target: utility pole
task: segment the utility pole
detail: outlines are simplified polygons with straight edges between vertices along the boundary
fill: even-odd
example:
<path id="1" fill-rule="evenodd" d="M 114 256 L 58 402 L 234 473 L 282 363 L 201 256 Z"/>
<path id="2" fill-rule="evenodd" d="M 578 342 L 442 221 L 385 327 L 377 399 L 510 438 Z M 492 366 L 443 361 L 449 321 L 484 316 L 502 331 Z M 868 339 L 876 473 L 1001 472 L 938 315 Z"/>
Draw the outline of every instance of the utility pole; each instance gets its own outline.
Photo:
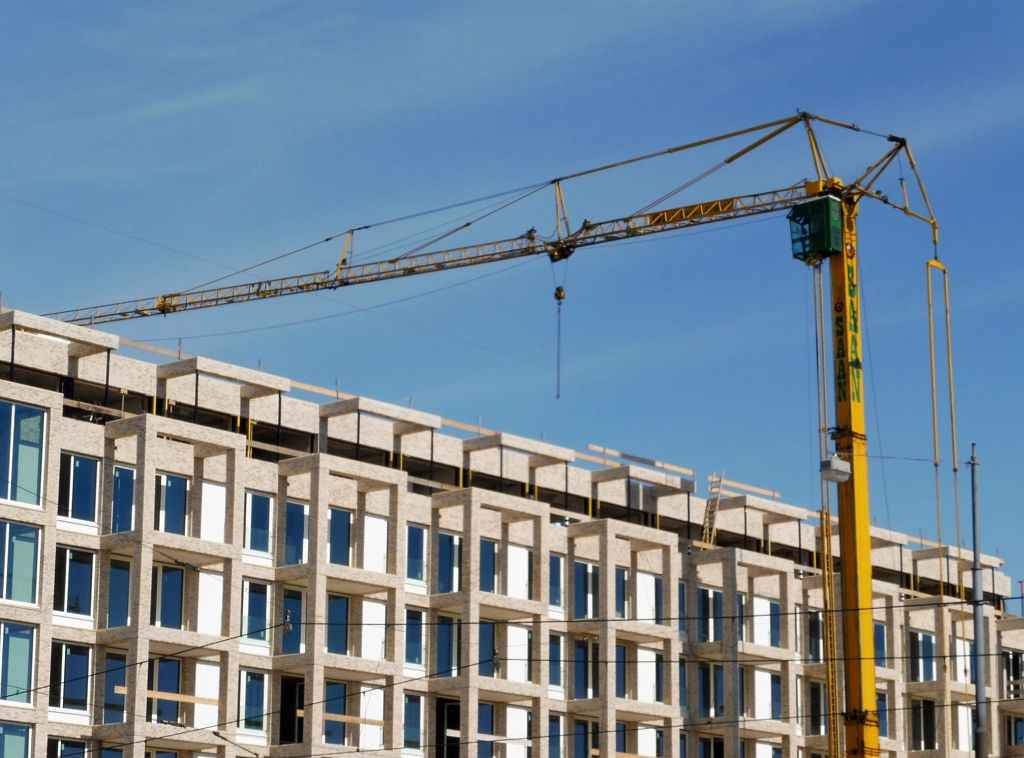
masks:
<path id="1" fill-rule="evenodd" d="M 984 625 L 982 573 L 979 548 L 980 542 L 978 504 L 979 483 L 978 478 L 978 461 L 976 453 L 976 444 L 972 442 L 970 463 L 971 469 L 973 542 L 972 598 L 973 602 L 974 640 L 975 702 L 975 755 L 980 757 L 987 755 L 988 729 L 987 723 L 985 687 L 987 680 Z"/>

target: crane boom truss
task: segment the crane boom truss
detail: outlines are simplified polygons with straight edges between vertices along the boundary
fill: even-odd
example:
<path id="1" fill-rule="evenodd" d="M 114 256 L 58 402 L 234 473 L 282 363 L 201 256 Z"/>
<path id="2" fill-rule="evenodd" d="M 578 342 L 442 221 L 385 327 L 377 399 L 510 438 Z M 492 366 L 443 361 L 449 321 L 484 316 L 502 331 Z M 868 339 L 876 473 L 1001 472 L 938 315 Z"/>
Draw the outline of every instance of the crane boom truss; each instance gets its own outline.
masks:
<path id="1" fill-rule="evenodd" d="M 340 268 L 337 273 L 324 271 L 180 293 L 45 314 L 51 318 L 75 324 L 92 325 L 317 291 L 516 259 L 529 256 L 546 255 L 555 261 L 566 258 L 577 249 L 716 222 L 744 218 L 787 209 L 808 199 L 808 188 L 802 184 L 758 194 L 736 196 L 593 223 L 585 222 L 575 233 L 556 240 L 544 240 L 529 232 L 514 238 L 399 257 Z"/>

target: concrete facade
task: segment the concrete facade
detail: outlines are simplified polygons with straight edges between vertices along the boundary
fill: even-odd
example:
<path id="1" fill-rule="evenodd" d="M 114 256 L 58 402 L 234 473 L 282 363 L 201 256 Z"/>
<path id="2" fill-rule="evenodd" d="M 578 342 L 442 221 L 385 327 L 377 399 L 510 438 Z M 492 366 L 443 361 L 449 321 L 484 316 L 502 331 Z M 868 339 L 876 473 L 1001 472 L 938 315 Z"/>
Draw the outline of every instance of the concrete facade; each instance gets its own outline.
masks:
<path id="1" fill-rule="evenodd" d="M 716 545 L 700 543 L 705 504 L 693 478 L 620 462 L 602 467 L 567 448 L 506 434 L 457 435 L 437 416 L 360 397 L 319 403 L 292 397 L 290 380 L 198 357 L 156 364 L 121 356 L 117 337 L 11 311 L 0 314 L 0 445 L 6 446 L 0 516 L 5 587 L 0 596 L 0 625 L 6 625 L 0 675 L 0 754 L 117 758 L 368 755 L 627 756 L 809 758 L 827 753 L 822 689 L 820 536 L 813 511 L 750 494 L 720 501 Z M 970 595 L 969 554 L 923 547 L 901 533 L 875 533 L 875 616 L 885 648 L 876 672 L 887 705 L 883 755 L 969 755 L 971 606 L 959 600 Z M 1010 581 L 997 557 L 983 558 L 992 755 L 1024 755 L 1024 619 L 1009 614 Z M 20 407 L 44 411 L 41 440 L 18 425 Z M 75 518 L 73 508 L 93 497 L 93 518 Z M 38 493 L 23 483 L 34 476 L 38 456 Z M 18 659 L 31 639 L 31 663 Z"/>

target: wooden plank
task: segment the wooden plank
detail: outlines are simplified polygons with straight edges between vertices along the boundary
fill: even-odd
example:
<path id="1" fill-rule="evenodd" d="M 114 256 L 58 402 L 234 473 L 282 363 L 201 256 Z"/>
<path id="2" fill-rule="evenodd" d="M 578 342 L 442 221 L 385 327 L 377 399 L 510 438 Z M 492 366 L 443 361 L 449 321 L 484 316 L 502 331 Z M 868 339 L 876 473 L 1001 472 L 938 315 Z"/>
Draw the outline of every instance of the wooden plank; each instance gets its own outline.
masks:
<path id="1" fill-rule="evenodd" d="M 222 702 L 218 699 L 198 697 L 199 696 L 177 693 L 171 693 L 151 690 L 147 690 L 146 693 L 147 698 L 157 699 L 183 703 L 218 706 Z M 121 684 L 114 687 L 114 694 L 127 695 L 127 688 Z"/>
<path id="2" fill-rule="evenodd" d="M 388 721 L 338 714 L 333 714 L 323 713 L 323 721 L 338 722 L 356 724 L 364 724 L 383 727 L 388 725 Z M 296 717 L 304 717 L 304 709 L 296 709 Z"/>
<path id="3" fill-rule="evenodd" d="M 762 495 L 775 499 L 781 499 L 781 493 L 773 490 L 754 486 L 722 478 L 720 485 L 728 486 L 743 490 L 750 493 Z M 707 477 L 709 482 L 716 480 L 718 478 L 710 475 Z"/>

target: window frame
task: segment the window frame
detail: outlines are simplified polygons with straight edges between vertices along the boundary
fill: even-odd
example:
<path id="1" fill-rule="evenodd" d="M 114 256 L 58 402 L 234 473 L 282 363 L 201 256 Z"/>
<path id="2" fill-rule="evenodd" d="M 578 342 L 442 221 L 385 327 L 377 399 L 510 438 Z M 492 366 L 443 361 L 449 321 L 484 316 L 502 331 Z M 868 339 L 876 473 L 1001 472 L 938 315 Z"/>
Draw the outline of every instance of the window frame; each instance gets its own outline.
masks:
<path id="1" fill-rule="evenodd" d="M 110 529 L 111 533 L 120 533 L 135 530 L 135 488 L 137 471 L 132 467 L 120 465 L 114 465 L 110 496 L 111 508 L 111 518 Z M 117 528 L 122 526 L 120 522 L 123 515 L 123 503 L 118 497 L 126 490 L 130 493 L 131 499 L 127 506 L 128 511 L 127 516 L 129 522 L 127 528 Z M 130 480 L 126 488 L 119 483 L 119 478 L 125 475 L 118 472 L 129 472 Z"/>
<path id="2" fill-rule="evenodd" d="M 0 417 L 0 428 L 7 440 L 0 438 L 0 493 L 0 500 L 28 507 L 39 508 L 43 506 L 42 490 L 46 474 L 48 420 L 49 412 L 43 408 L 9 400 L 0 400 L 0 416 L 7 415 L 8 419 L 6 425 Z M 19 492 L 28 491 L 18 480 L 17 466 L 21 451 L 15 444 L 19 410 L 37 415 L 42 419 L 39 432 L 38 459 L 35 485 L 34 499 L 23 499 L 18 497 Z"/>
<path id="3" fill-rule="evenodd" d="M 162 628 L 188 630 L 185 615 L 186 576 L 183 567 L 164 564 L 154 563 L 152 567 L 153 578 L 151 589 L 151 604 L 150 625 Z M 178 606 L 179 626 L 168 625 L 164 617 L 164 608 L 165 576 L 169 572 L 176 572 L 180 575 L 181 583 L 181 591 L 178 600 Z"/>
<path id="4" fill-rule="evenodd" d="M 340 507 L 331 506 L 328 510 L 327 537 L 327 562 L 333 565 L 351 566 L 353 554 L 352 531 L 355 515 L 352 510 Z M 347 522 L 343 530 L 346 542 L 344 560 L 334 560 L 336 546 L 333 538 L 335 527 L 334 518 L 336 514 L 345 514 Z"/>
<path id="5" fill-rule="evenodd" d="M 425 668 L 428 659 L 425 632 L 427 628 L 426 623 L 427 613 L 425 609 L 414 607 L 406 607 L 406 631 L 404 647 L 404 665 L 420 668 Z M 419 660 L 410 660 L 411 640 L 410 630 L 416 628 L 419 639 L 415 649 Z M 419 617 L 415 622 L 410 619 L 414 614 Z"/>
<path id="6" fill-rule="evenodd" d="M 102 473 L 102 462 L 99 458 L 62 450 L 60 455 L 59 478 L 57 513 L 58 517 L 82 523 L 96 524 L 99 509 L 99 502 L 100 484 Z M 76 513 L 76 499 L 77 461 L 89 461 L 94 467 L 92 482 L 91 503 L 91 515 L 86 519 Z M 65 461 L 69 462 L 65 469 Z"/>
<path id="7" fill-rule="evenodd" d="M 67 712 L 89 713 L 91 702 L 92 646 L 58 640 L 53 640 L 51 644 L 51 669 L 49 693 L 49 708 Z M 84 676 L 69 677 L 67 672 L 69 655 L 81 655 L 81 651 L 85 651 Z M 72 683 L 80 683 L 84 690 L 84 702 L 81 706 L 68 704 L 69 698 L 67 686 Z"/>
<path id="8" fill-rule="evenodd" d="M 19 605 L 25 607 L 39 607 L 39 586 L 41 553 L 40 546 L 42 531 L 39 526 L 4 519 L 0 521 L 0 602 Z M 18 551 L 12 548 L 15 537 L 12 533 L 15 529 L 22 535 L 33 534 L 33 548 L 31 600 L 24 600 L 11 597 L 13 590 L 23 578 L 15 570 L 14 564 Z"/>
<path id="9" fill-rule="evenodd" d="M 299 620 L 289 618 L 287 623 L 292 624 L 292 632 L 288 633 L 285 627 L 281 627 L 282 633 L 278 635 L 280 642 L 280 654 L 302 654 L 305 650 L 305 639 L 303 623 L 303 618 L 306 607 L 305 599 L 306 595 L 304 590 L 293 587 L 283 587 L 282 592 L 282 618 L 286 617 L 289 610 L 286 606 L 289 600 L 294 600 L 297 594 L 299 603 Z M 286 651 L 285 647 L 291 638 L 294 634 L 298 642 L 297 649 Z"/>
<path id="10" fill-rule="evenodd" d="M 265 581 L 247 578 L 242 579 L 242 639 L 245 643 L 270 647 L 270 637 L 269 620 L 272 607 L 271 584 Z M 251 599 L 253 586 L 258 586 L 264 588 L 264 609 L 261 621 L 262 626 L 255 629 L 262 634 L 254 637 L 251 622 L 255 617 L 252 611 Z"/>
<path id="11" fill-rule="evenodd" d="M 419 584 L 426 584 L 427 576 L 428 558 L 429 528 L 423 525 L 411 523 L 406 524 L 406 564 L 405 577 L 407 581 Z M 414 544 L 418 544 L 420 556 L 414 560 L 411 549 Z M 413 566 L 418 565 L 418 572 L 414 572 Z M 414 534 L 419 536 L 414 541 L 413 537 Z"/>
<path id="12" fill-rule="evenodd" d="M 189 536 L 191 523 L 190 502 L 192 483 L 190 477 L 166 472 L 158 472 L 155 477 L 155 488 L 156 494 L 154 508 L 154 530 L 165 533 Z M 168 503 L 168 496 L 169 484 L 172 479 L 184 481 L 184 501 L 182 505 L 182 531 L 172 531 L 167 529 Z"/>
<path id="13" fill-rule="evenodd" d="M 287 500 L 285 504 L 284 525 L 284 535 L 281 556 L 281 565 L 303 565 L 308 564 L 309 532 L 309 504 L 297 501 Z M 291 544 L 294 537 L 290 532 L 296 508 L 302 508 L 302 528 L 300 545 Z M 296 550 L 302 552 L 299 560 L 290 560 Z"/>
<path id="14" fill-rule="evenodd" d="M 6 705 L 13 704 L 28 706 L 34 705 L 34 696 L 36 674 L 35 665 L 38 655 L 36 648 L 38 643 L 38 628 L 34 625 L 14 622 L 7 620 L 0 620 L 0 704 Z M 25 686 L 20 686 L 16 689 L 20 696 L 24 696 L 24 700 L 11 698 L 4 695 L 4 689 L 9 686 L 7 679 L 8 673 L 6 665 L 10 656 L 9 643 L 10 635 L 8 630 L 12 627 L 18 628 L 20 634 L 25 630 L 29 630 L 28 645 L 28 653 L 26 661 L 27 671 L 18 674 L 27 673 L 27 681 Z"/>
<path id="15" fill-rule="evenodd" d="M 273 494 L 255 490 L 247 490 L 245 494 L 245 518 L 243 546 L 245 550 L 256 554 L 268 556 L 273 554 L 274 543 L 275 509 L 275 498 Z M 266 549 L 253 546 L 254 541 L 253 537 L 254 531 L 253 523 L 254 517 L 254 508 L 253 501 L 254 497 L 267 499 L 266 530 Z"/>
<path id="16" fill-rule="evenodd" d="M 111 556 L 107 566 L 107 609 L 105 620 L 106 628 L 115 628 L 132 626 L 131 609 L 131 598 L 130 594 L 131 588 L 132 562 L 122 556 Z M 111 616 L 112 600 L 117 597 L 119 603 L 123 600 L 125 604 L 123 624 L 111 624 Z M 127 592 L 115 591 L 113 577 L 116 566 L 119 571 L 126 566 L 127 580 Z"/>
<path id="17" fill-rule="evenodd" d="M 405 692 L 403 696 L 403 750 L 411 750 L 422 751 L 424 739 L 423 700 L 423 695 L 417 693 Z M 410 732 L 410 705 L 414 705 L 415 713 L 415 729 L 413 733 Z"/>
<path id="18" fill-rule="evenodd" d="M 103 673 L 104 681 L 101 723 L 105 724 L 112 723 L 125 723 L 127 719 L 127 695 L 115 693 L 114 688 L 119 686 L 126 687 L 127 663 L 127 656 L 125 652 L 107 651 L 104 656 L 104 668 Z M 108 720 L 108 709 L 116 709 L 120 707 L 120 720 Z M 119 665 L 111 667 L 111 658 L 118 659 Z M 111 702 L 110 698 L 120 698 L 121 703 Z M 111 677 L 112 673 L 119 676 Z"/>
<path id="19" fill-rule="evenodd" d="M 238 704 L 238 715 L 237 728 L 240 734 L 266 735 L 268 727 L 268 708 L 267 704 L 269 695 L 268 680 L 268 672 L 262 670 L 244 667 L 239 667 Z M 259 719 L 259 727 L 250 726 L 249 703 L 249 687 L 250 677 L 259 678 L 261 693 L 258 711 L 253 715 Z"/>
<path id="20" fill-rule="evenodd" d="M 61 614 L 92 618 L 95 604 L 96 588 L 96 553 L 76 547 L 64 545 L 56 545 L 55 560 L 53 610 Z M 80 610 L 71 610 L 69 606 L 72 577 L 72 564 L 75 557 L 81 558 L 88 555 L 89 572 L 88 610 L 84 613 Z M 63 576 L 63 588 L 56 585 Z M 64 601 L 58 606 L 60 600 Z"/>

